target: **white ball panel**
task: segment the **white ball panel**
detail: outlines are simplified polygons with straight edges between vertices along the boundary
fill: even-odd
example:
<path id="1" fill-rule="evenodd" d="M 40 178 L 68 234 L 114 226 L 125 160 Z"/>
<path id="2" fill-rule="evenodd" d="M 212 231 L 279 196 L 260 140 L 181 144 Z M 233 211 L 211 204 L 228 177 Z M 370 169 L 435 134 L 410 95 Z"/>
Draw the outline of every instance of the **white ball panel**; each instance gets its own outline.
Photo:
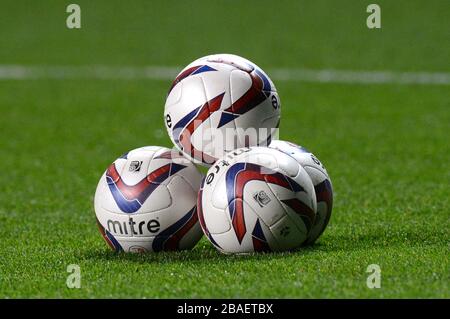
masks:
<path id="1" fill-rule="evenodd" d="M 152 193 L 142 205 L 142 207 L 135 214 L 144 214 L 152 212 L 156 212 L 173 206 L 175 201 L 172 197 L 169 191 L 165 185 L 160 184 Z"/>
<path id="2" fill-rule="evenodd" d="M 206 224 L 209 231 L 214 234 L 218 234 L 226 232 L 231 229 L 231 223 L 228 215 L 228 211 L 224 209 L 219 209 L 213 206 L 210 199 L 208 192 L 203 191 L 203 196 L 202 200 L 205 224 Z"/>
<path id="3" fill-rule="evenodd" d="M 101 212 L 104 210 L 112 212 L 120 211 L 109 190 L 108 184 L 106 182 L 106 171 L 100 179 L 95 193 L 94 202 L 95 210 Z"/>
<path id="4" fill-rule="evenodd" d="M 214 208 L 225 210 L 228 205 L 227 190 L 227 186 L 225 180 L 225 175 L 223 174 L 223 175 L 214 177 L 218 180 L 211 187 L 211 194 L 209 198 L 211 198 L 211 204 Z"/>
<path id="5" fill-rule="evenodd" d="M 297 248 L 305 241 L 307 237 L 307 233 L 305 228 L 301 229 L 293 222 L 291 216 L 286 215 L 276 223 L 270 227 L 271 232 L 279 245 L 284 250 L 288 250 Z"/>
<path id="6" fill-rule="evenodd" d="M 257 218 L 255 214 L 249 213 L 245 213 L 245 222 L 247 230 L 240 244 L 233 228 L 224 233 L 216 233 L 210 232 L 213 234 L 215 241 L 219 244 L 223 251 L 231 253 L 246 253 L 254 251 L 252 237 L 251 231 L 252 233 L 253 226 L 256 222 Z M 244 211 L 251 212 L 251 208 L 244 202 Z"/>
<path id="7" fill-rule="evenodd" d="M 311 179 L 314 185 L 315 186 L 319 184 L 325 180 L 326 179 L 330 179 L 327 173 L 319 167 L 315 166 L 303 166 L 306 172 L 307 172 Z"/>
<path id="8" fill-rule="evenodd" d="M 230 74 L 229 83 L 230 81 L 230 86 L 229 90 L 231 99 L 231 103 L 229 104 L 234 103 L 242 97 L 250 88 L 252 84 L 251 78 L 250 77 L 248 73 L 241 70 L 234 69 Z"/>
<path id="9" fill-rule="evenodd" d="M 166 99 L 165 107 L 166 111 L 170 111 L 173 107 L 175 105 L 179 104 L 181 101 L 181 99 L 183 91 L 183 82 L 180 82 L 172 88 Z"/>
<path id="10" fill-rule="evenodd" d="M 218 71 L 205 72 L 198 75 L 202 80 L 202 86 L 204 91 L 205 97 L 205 102 L 210 100 L 224 93 L 225 93 L 222 102 L 222 107 L 225 107 L 226 105 L 230 105 L 231 101 L 229 93 L 230 89 L 230 80 L 229 80 L 232 69 L 229 65 L 210 65 Z"/>
<path id="11" fill-rule="evenodd" d="M 274 109 L 272 105 L 271 96 L 270 96 L 257 106 L 245 113 L 234 119 L 236 128 L 240 128 L 244 130 L 251 128 L 256 129 L 257 135 L 250 136 L 250 142 L 249 146 L 255 146 L 266 140 L 270 135 L 272 131 L 276 126 L 279 120 L 280 116 L 280 109 Z M 243 138 L 246 137 L 241 134 L 240 137 L 240 142 L 243 148 L 245 145 Z"/>
<path id="12" fill-rule="evenodd" d="M 177 123 L 184 115 L 204 104 L 207 100 L 206 94 L 204 89 L 202 77 L 198 75 L 196 76 L 192 76 L 185 79 L 176 86 L 182 86 L 182 92 L 180 97 L 177 102 L 165 106 L 165 114 L 170 113 L 171 118 L 173 123 Z M 170 98 L 172 94 L 172 90 L 169 94 Z"/>

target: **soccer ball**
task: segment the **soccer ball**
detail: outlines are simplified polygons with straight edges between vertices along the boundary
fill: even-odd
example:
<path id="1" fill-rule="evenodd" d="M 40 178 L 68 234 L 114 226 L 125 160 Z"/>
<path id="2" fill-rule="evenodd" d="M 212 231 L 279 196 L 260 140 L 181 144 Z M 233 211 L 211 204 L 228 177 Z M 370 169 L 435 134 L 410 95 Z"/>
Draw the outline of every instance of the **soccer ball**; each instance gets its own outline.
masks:
<path id="1" fill-rule="evenodd" d="M 317 204 L 317 215 L 316 220 L 306 241 L 305 244 L 311 244 L 315 242 L 323 232 L 327 226 L 331 216 L 333 201 L 333 192 L 331 180 L 323 164 L 318 160 L 319 159 L 306 149 L 300 146 L 290 142 L 278 140 L 271 141 L 270 147 L 276 149 L 291 156 L 305 169 L 312 181 L 315 189 Z"/>
<path id="2" fill-rule="evenodd" d="M 95 195 L 94 204 L 98 227 L 107 244 L 115 251 L 140 252 L 185 249 L 193 248 L 202 236 L 202 231 L 199 225 L 196 207 L 196 200 L 201 181 L 202 175 L 195 166 L 178 152 L 163 147 L 149 146 L 133 150 L 115 160 L 107 169 L 99 181 Z"/>
<path id="3" fill-rule="evenodd" d="M 263 70 L 251 62 L 239 56 L 228 54 L 218 54 L 204 57 L 194 61 L 182 70 L 174 80 L 169 90 L 165 105 L 165 123 L 170 137 L 175 146 L 194 162 L 208 167 L 228 151 L 247 146 L 268 145 L 276 132 L 279 125 L 280 113 L 280 100 L 275 86 Z"/>
<path id="4" fill-rule="evenodd" d="M 257 251 L 278 251 L 291 250 L 299 247 L 306 239 L 315 220 L 316 210 L 316 197 L 313 184 L 307 173 L 294 158 L 277 150 L 266 147 L 251 147 L 238 149 L 227 154 L 209 169 L 200 189 L 197 204 L 200 223 L 205 234 L 214 246 L 224 253 L 247 253 Z"/>

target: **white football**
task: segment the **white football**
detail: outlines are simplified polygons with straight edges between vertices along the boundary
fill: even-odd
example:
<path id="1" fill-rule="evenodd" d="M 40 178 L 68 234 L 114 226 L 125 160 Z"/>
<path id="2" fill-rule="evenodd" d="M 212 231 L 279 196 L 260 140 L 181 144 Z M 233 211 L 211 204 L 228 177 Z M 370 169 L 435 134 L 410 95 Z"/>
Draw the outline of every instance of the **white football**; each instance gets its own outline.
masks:
<path id="1" fill-rule="evenodd" d="M 195 166 L 178 152 L 163 147 L 149 146 L 133 150 L 117 159 L 110 165 L 102 176 L 98 184 L 95 195 L 94 204 L 98 227 L 107 244 L 115 251 L 138 252 L 187 249 L 193 248 L 202 236 L 202 231 L 199 225 L 196 207 L 197 194 L 201 183 L 202 175 Z"/>
<path id="2" fill-rule="evenodd" d="M 216 248 L 225 253 L 247 253 L 257 251 L 283 251 L 298 248 L 306 239 L 315 220 L 316 210 L 316 197 L 313 184 L 307 173 L 294 158 L 277 150 L 266 147 L 251 147 L 238 149 L 227 154 L 216 162 L 208 171 L 199 192 L 198 203 L 198 210 L 200 223 L 206 236 Z"/>
<path id="3" fill-rule="evenodd" d="M 274 84 L 263 70 L 253 63 L 239 56 L 228 54 L 218 54 L 204 57 L 196 60 L 188 65 L 178 74 L 169 90 L 165 105 L 165 123 L 170 137 L 175 146 L 194 162 L 207 166 L 211 165 L 228 151 L 241 147 L 262 145 L 266 147 L 277 132 L 280 116 L 280 100 Z"/>
<path id="4" fill-rule="evenodd" d="M 321 161 L 313 154 L 303 147 L 290 142 L 278 140 L 273 140 L 269 147 L 279 150 L 291 156 L 306 170 L 314 185 L 317 203 L 317 215 L 316 220 L 307 239 L 306 244 L 312 244 L 319 238 L 327 226 L 331 216 L 333 201 L 333 190 L 331 180 L 325 167 Z"/>

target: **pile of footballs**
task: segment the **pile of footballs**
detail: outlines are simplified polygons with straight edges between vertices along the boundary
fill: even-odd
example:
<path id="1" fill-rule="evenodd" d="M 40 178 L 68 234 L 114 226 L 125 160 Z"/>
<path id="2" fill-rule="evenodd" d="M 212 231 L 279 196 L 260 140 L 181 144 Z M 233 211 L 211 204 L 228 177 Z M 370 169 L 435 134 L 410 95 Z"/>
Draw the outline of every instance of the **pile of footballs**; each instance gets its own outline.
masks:
<path id="1" fill-rule="evenodd" d="M 107 244 L 115 251 L 136 252 L 152 252 L 172 250 L 192 249 L 204 235 L 222 253 L 243 253 L 294 250 L 314 243 L 327 226 L 331 214 L 333 197 L 332 185 L 326 169 L 318 159 L 306 149 L 291 142 L 277 139 L 280 120 L 280 99 L 274 84 L 263 70 L 253 63 L 239 56 L 227 54 L 216 54 L 197 59 L 180 72 L 169 89 L 165 104 L 164 119 L 168 134 L 175 147 L 147 146 L 129 151 L 117 159 L 106 169 L 97 186 L 94 203 L 98 227 Z M 199 166 L 210 167 L 206 174 L 202 174 Z"/>

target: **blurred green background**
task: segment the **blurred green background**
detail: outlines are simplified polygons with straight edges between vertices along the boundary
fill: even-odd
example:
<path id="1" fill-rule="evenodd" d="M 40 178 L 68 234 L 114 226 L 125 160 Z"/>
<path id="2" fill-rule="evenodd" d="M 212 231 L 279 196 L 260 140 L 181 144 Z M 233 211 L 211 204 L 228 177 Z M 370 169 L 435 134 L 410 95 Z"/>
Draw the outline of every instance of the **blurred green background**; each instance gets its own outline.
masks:
<path id="1" fill-rule="evenodd" d="M 315 68 L 416 70 L 425 71 L 450 71 L 448 60 L 450 53 L 448 15 L 450 11 L 448 0 L 417 1 L 377 1 L 382 11 L 382 28 L 378 30 L 368 29 L 366 25 L 366 7 L 373 2 L 353 0 L 331 1 L 320 0 L 316 1 L 197 1 L 75 1 L 80 5 L 82 13 L 82 28 L 78 30 L 66 28 L 66 6 L 72 2 L 55 0 L 35 1 L 13 1 L 3 0 L 0 15 L 0 61 L 4 63 L 74 65 L 85 64 L 144 65 L 184 65 L 196 58 L 214 52 L 230 52 L 250 58 L 263 67 L 300 67 Z"/>

